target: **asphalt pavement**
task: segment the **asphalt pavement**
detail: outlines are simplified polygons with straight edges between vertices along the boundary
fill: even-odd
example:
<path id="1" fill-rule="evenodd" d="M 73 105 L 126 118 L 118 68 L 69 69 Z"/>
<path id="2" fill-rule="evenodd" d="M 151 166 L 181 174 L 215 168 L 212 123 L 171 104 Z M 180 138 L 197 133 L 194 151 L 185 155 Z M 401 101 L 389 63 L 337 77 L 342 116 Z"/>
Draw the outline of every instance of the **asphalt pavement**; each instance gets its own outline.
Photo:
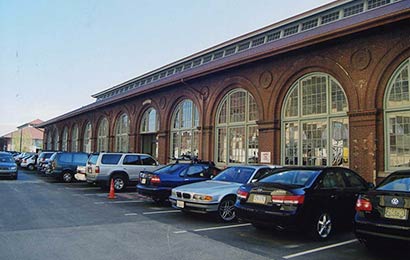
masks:
<path id="1" fill-rule="evenodd" d="M 147 198 L 137 194 L 135 188 L 131 186 L 125 193 L 118 193 L 115 200 L 107 199 L 108 192 L 81 182 L 66 184 L 26 171 L 20 171 L 18 181 L 0 180 L 0 260 L 27 259 L 60 259 L 87 259 L 91 260 L 114 259 L 193 259 L 197 260 L 220 259 L 256 259 L 330 259 L 334 260 L 355 259 L 408 259 L 408 252 L 399 248 L 389 248 L 376 252 L 371 252 L 361 245 L 349 230 L 339 232 L 326 242 L 313 241 L 299 233 L 285 232 L 278 232 L 270 230 L 261 231 L 254 228 L 248 223 L 221 223 L 207 215 L 185 214 L 166 205 L 159 206 Z"/>

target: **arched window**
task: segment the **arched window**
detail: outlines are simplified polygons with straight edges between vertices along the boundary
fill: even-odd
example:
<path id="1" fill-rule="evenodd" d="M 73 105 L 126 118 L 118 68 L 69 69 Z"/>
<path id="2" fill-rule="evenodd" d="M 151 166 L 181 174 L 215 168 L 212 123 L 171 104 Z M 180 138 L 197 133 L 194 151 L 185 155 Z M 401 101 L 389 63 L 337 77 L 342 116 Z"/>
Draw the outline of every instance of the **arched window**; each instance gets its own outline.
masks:
<path id="1" fill-rule="evenodd" d="M 49 131 L 47 133 L 47 142 L 46 146 L 48 150 L 53 150 L 52 143 L 52 133 L 53 132 Z"/>
<path id="2" fill-rule="evenodd" d="M 68 131 L 67 127 L 64 127 L 62 135 L 62 145 L 61 150 L 64 151 L 68 151 Z"/>
<path id="3" fill-rule="evenodd" d="M 59 145 L 59 138 L 58 129 L 55 129 L 53 140 L 53 149 L 57 151 L 58 149 L 59 151 L 58 143 Z"/>
<path id="4" fill-rule="evenodd" d="M 392 171 L 398 169 L 410 168 L 410 104 L 409 85 L 410 63 L 410 57 L 398 67 L 389 81 L 384 101 L 385 113 L 385 143 L 386 171 Z"/>
<path id="5" fill-rule="evenodd" d="M 283 121 L 282 128 L 282 163 L 286 165 L 348 165 L 349 150 L 348 146 L 349 130 L 347 113 L 348 109 L 348 105 L 346 96 L 342 88 L 338 82 L 328 74 L 320 73 L 313 73 L 305 76 L 296 81 L 286 96 L 282 112 Z"/>
<path id="6" fill-rule="evenodd" d="M 103 118 L 100 122 L 98 130 L 97 145 L 97 151 L 99 152 L 104 151 L 108 151 L 109 130 L 108 127 L 108 120 L 105 118 Z"/>
<path id="7" fill-rule="evenodd" d="M 198 110 L 192 100 L 186 99 L 179 103 L 174 112 L 172 117 L 171 136 L 171 157 L 179 158 L 184 155 L 194 156 L 198 156 L 199 146 L 199 133 L 198 129 L 199 123 L 199 115 Z"/>
<path id="8" fill-rule="evenodd" d="M 227 94 L 223 99 L 219 105 L 216 120 L 216 150 L 217 162 L 226 164 L 233 163 L 258 163 L 258 129 L 256 123 L 258 119 L 258 112 L 257 105 L 253 96 L 247 91 L 243 89 L 235 89 Z"/>
<path id="9" fill-rule="evenodd" d="M 75 124 L 72 129 L 71 136 L 71 151 L 74 152 L 78 152 L 79 150 L 79 143 L 78 136 L 79 136 L 78 132 L 78 128 L 77 124 Z"/>
<path id="10" fill-rule="evenodd" d="M 127 114 L 122 114 L 117 120 L 115 128 L 115 152 L 128 152 L 129 148 L 129 120 Z"/>
<path id="11" fill-rule="evenodd" d="M 141 125 L 140 133 L 154 133 L 158 131 L 158 125 L 159 125 L 157 117 L 157 113 L 155 109 L 153 108 L 148 108 L 150 109 L 146 110 L 142 118 Z"/>
<path id="12" fill-rule="evenodd" d="M 141 122 L 140 130 L 141 142 L 141 150 L 143 153 L 150 154 L 155 157 L 158 157 L 158 138 L 157 134 L 159 127 L 159 121 L 157 115 L 157 111 L 151 107 L 144 112 Z"/>
<path id="13" fill-rule="evenodd" d="M 84 130 L 83 147 L 83 151 L 87 153 L 91 153 L 92 146 L 91 142 L 92 134 L 92 127 L 90 122 L 88 122 L 85 127 Z"/>

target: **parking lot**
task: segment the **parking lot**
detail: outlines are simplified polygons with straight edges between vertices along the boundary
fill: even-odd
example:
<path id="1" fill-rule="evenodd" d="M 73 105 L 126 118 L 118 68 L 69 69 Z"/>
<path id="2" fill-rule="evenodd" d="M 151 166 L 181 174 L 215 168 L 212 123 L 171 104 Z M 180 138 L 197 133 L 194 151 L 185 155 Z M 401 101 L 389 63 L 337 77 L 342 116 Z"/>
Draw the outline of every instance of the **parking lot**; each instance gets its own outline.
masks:
<path id="1" fill-rule="evenodd" d="M 108 192 L 81 182 L 66 184 L 57 182 L 53 179 L 40 176 L 32 172 L 20 171 L 18 181 L 0 180 L 0 201 L 1 205 L 0 222 L 0 259 L 125 259 L 129 258 L 136 259 L 331 259 L 407 259 L 406 254 L 392 248 L 378 252 L 370 252 L 359 243 L 350 231 L 339 231 L 329 241 L 323 242 L 314 241 L 298 233 L 279 232 L 270 230 L 262 231 L 256 229 L 248 223 L 235 222 L 227 224 L 218 222 L 208 215 L 185 214 L 166 205 L 159 206 L 148 199 L 136 193 L 135 188 L 128 188 L 125 192 L 116 194 L 117 198 L 113 200 L 107 199 Z"/>

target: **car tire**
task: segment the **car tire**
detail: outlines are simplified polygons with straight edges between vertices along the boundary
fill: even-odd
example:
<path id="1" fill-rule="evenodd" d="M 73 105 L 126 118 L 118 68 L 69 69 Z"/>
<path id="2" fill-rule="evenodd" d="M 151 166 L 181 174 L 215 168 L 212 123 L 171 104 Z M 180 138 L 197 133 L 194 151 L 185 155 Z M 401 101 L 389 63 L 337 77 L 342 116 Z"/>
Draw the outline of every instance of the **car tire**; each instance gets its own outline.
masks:
<path id="1" fill-rule="evenodd" d="M 236 214 L 234 204 L 235 206 L 235 198 L 233 197 L 226 197 L 220 202 L 218 207 L 217 216 L 220 221 L 226 222 L 230 222 L 235 220 L 236 218 Z"/>
<path id="2" fill-rule="evenodd" d="M 65 171 L 67 172 L 63 172 L 62 177 L 62 181 L 65 183 L 71 183 L 73 180 L 73 174 L 71 172 Z"/>
<path id="3" fill-rule="evenodd" d="M 115 192 L 120 192 L 124 191 L 127 185 L 127 181 L 125 177 L 123 175 L 115 174 L 117 175 L 113 175 L 111 179 L 113 180 L 114 184 L 114 188 Z M 110 179 L 110 183 L 111 185 L 111 181 Z"/>
<path id="4" fill-rule="evenodd" d="M 333 227 L 333 220 L 329 212 L 325 211 L 322 211 L 313 218 L 310 234 L 313 239 L 322 241 L 327 239 L 332 235 Z"/>
<path id="5" fill-rule="evenodd" d="M 35 168 L 33 164 L 29 164 L 27 168 L 29 169 L 27 170 L 33 171 Z"/>

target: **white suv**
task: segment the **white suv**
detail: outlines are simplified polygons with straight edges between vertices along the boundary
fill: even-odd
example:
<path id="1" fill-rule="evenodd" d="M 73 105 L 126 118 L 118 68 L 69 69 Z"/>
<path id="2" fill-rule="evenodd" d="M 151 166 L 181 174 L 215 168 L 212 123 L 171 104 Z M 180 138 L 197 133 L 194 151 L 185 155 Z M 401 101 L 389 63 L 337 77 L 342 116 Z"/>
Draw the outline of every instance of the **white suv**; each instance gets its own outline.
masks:
<path id="1" fill-rule="evenodd" d="M 151 156 L 146 154 L 128 153 L 98 153 L 91 155 L 87 163 L 86 170 L 86 179 L 88 183 L 94 183 L 102 187 L 108 187 L 112 178 L 114 181 L 114 187 L 115 191 L 123 191 L 126 187 L 128 185 L 137 183 L 139 178 L 139 173 L 142 171 L 152 171 L 162 166 Z"/>

